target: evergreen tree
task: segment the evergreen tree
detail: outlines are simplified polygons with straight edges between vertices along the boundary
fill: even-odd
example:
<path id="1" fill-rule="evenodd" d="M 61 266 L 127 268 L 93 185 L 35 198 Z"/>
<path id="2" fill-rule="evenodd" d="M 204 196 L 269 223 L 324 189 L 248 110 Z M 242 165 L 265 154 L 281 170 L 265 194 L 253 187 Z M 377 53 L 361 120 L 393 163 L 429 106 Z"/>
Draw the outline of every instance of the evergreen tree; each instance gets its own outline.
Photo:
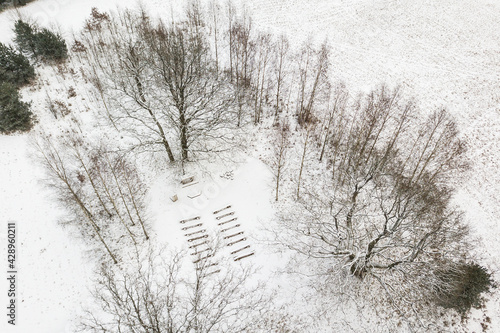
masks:
<path id="1" fill-rule="evenodd" d="M 16 21 L 14 29 L 15 35 L 14 41 L 17 45 L 20 51 L 31 56 L 37 56 L 37 53 L 35 39 L 35 27 L 21 20 Z"/>
<path id="2" fill-rule="evenodd" d="M 38 55 L 40 55 L 46 59 L 53 60 L 61 60 L 67 58 L 67 47 L 65 42 L 62 37 L 58 34 L 56 34 L 45 28 L 34 35 L 35 41 L 35 47 Z"/>
<path id="3" fill-rule="evenodd" d="M 0 83 L 0 133 L 10 133 L 16 131 L 27 131 L 31 129 L 32 125 L 32 114 L 30 110 L 30 104 L 20 101 L 18 92 L 15 86 L 7 82 Z"/>
<path id="4" fill-rule="evenodd" d="M 8 82 L 14 85 L 19 86 L 23 85 L 27 83 L 33 78 L 35 74 L 33 66 L 30 64 L 28 59 L 22 54 L 18 52 L 13 48 L 0 43 L 0 82 Z"/>

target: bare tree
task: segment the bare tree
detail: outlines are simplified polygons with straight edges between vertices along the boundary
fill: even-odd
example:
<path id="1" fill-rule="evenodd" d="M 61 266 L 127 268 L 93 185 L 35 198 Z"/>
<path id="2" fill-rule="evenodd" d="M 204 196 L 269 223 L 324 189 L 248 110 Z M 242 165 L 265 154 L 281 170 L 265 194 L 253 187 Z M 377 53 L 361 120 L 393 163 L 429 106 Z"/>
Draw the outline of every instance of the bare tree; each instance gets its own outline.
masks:
<path id="1" fill-rule="evenodd" d="M 188 160 L 189 154 L 215 149 L 227 141 L 225 128 L 232 126 L 234 112 L 232 108 L 234 92 L 232 87 L 223 77 L 219 77 L 216 63 L 212 58 L 212 54 L 208 42 L 203 15 L 199 4 L 193 2 L 188 8 L 186 15 L 188 20 L 168 25 L 160 21 L 155 23 L 145 12 L 122 11 L 101 21 L 98 26 L 90 24 L 80 38 L 87 49 L 81 57 L 85 59 L 91 70 L 92 81 L 108 107 L 107 115 L 113 123 L 136 140 L 134 147 L 144 149 L 161 145 L 167 153 L 170 161 L 174 161 L 175 147 L 170 144 L 173 140 L 177 143 L 182 161 Z"/>
<path id="2" fill-rule="evenodd" d="M 262 33 L 258 35 L 256 43 L 256 53 L 255 57 L 256 67 L 256 80 L 253 84 L 254 88 L 254 96 L 255 94 L 254 103 L 254 123 L 256 124 L 260 122 L 263 106 L 267 93 L 265 93 L 265 86 L 267 82 L 267 73 L 269 69 L 269 63 L 271 59 L 271 50 L 272 42 L 270 34 L 262 34 Z"/>
<path id="3" fill-rule="evenodd" d="M 211 17 L 211 27 L 214 40 L 215 65 L 215 69 L 217 76 L 220 70 L 219 59 L 219 21 L 220 21 L 219 17 L 221 10 L 219 2 L 215 0 L 212 0 L 209 5 L 209 13 Z"/>
<path id="4" fill-rule="evenodd" d="M 231 107 L 233 102 L 232 89 L 222 78 L 217 79 L 216 70 L 203 34 L 194 32 L 181 26 L 168 27 L 160 22 L 156 27 L 150 26 L 144 28 L 142 35 L 150 50 L 151 64 L 153 70 L 157 88 L 160 89 L 164 105 L 164 112 L 170 124 L 177 133 L 179 139 L 182 159 L 187 160 L 190 152 L 204 150 L 201 145 L 211 140 L 224 139 L 224 131 L 218 131 L 231 125 Z"/>
<path id="5" fill-rule="evenodd" d="M 274 117 L 277 122 L 278 114 L 280 109 L 281 101 L 281 95 L 283 87 L 283 83 L 286 75 L 286 70 L 285 72 L 286 64 L 288 59 L 288 55 L 290 48 L 289 42 L 287 38 L 283 34 L 275 44 L 275 50 L 276 56 L 274 69 L 276 80 L 276 108 Z"/>
<path id="6" fill-rule="evenodd" d="M 126 157 L 110 149 L 104 145 L 93 149 L 91 161 L 92 174 L 101 180 L 104 191 L 110 197 L 109 200 L 114 208 L 115 213 L 126 228 L 133 238 L 134 237 L 128 225 L 135 226 L 138 222 L 146 239 L 150 239 L 146 230 L 145 203 L 145 198 L 146 194 L 145 185 L 142 181 L 135 165 Z"/>
<path id="7" fill-rule="evenodd" d="M 116 258 L 112 253 L 109 245 L 118 242 L 122 235 L 119 230 L 125 230 L 133 245 L 137 245 L 138 241 L 134 229 L 139 225 L 148 240 L 146 210 L 144 201 L 146 193 L 145 188 L 133 163 L 104 144 L 96 145 L 87 144 L 74 130 L 68 130 L 67 134 L 61 137 L 55 138 L 43 133 L 33 142 L 47 171 L 49 184 L 56 189 L 57 196 L 71 208 L 75 216 L 76 224 L 84 235 L 97 236 L 115 262 Z M 85 224 L 79 223 L 83 218 L 92 225 L 92 230 L 86 230 Z"/>
<path id="8" fill-rule="evenodd" d="M 101 267 L 93 295 L 99 309 L 88 311 L 81 325 L 81 330 L 93 332 L 148 332 L 235 332 L 250 331 L 260 323 L 259 316 L 267 310 L 268 300 L 262 293 L 261 284 L 251 287 L 247 284 L 253 273 L 252 269 L 239 266 L 232 267 L 229 262 L 226 269 L 214 273 L 213 266 L 207 261 L 199 261 L 193 266 L 182 253 L 171 254 L 149 248 L 145 253 L 140 253 L 133 259 L 129 268 L 122 268 L 105 265 Z"/>
<path id="9" fill-rule="evenodd" d="M 299 121 L 302 124 L 310 121 L 314 105 L 317 103 L 317 100 L 320 95 L 328 90 L 329 82 L 328 76 L 329 66 L 329 48 L 326 40 L 321 46 L 320 50 L 315 50 L 311 44 L 309 43 L 304 46 L 298 58 L 299 86 L 297 108 L 297 113 Z"/>
<path id="10" fill-rule="evenodd" d="M 303 140 L 303 147 L 301 155 L 301 159 L 297 181 L 297 185 L 296 198 L 298 201 L 300 198 L 300 193 L 302 174 L 303 174 L 306 158 L 307 152 L 309 147 L 307 146 L 310 144 L 310 140 L 316 126 L 312 125 L 306 125 L 306 127 Z"/>
<path id="11" fill-rule="evenodd" d="M 448 179 L 455 176 L 465 167 L 464 160 L 465 144 L 458 137 L 456 126 L 445 111 L 441 110 L 432 114 L 425 122 L 418 121 L 415 103 L 403 102 L 398 90 L 391 91 L 383 87 L 367 96 L 361 96 L 332 128 L 326 155 L 333 171 L 330 180 L 305 179 L 305 192 L 296 213 L 291 212 L 281 219 L 287 246 L 311 258 L 331 260 L 340 271 L 345 270 L 352 276 L 379 282 L 392 298 L 402 300 L 403 294 L 393 293 L 395 284 L 412 283 L 400 277 L 417 271 L 419 263 L 431 263 L 440 260 L 458 260 L 464 252 L 460 247 L 467 233 L 459 212 L 449 206 L 453 190 L 446 185 Z M 328 186 L 321 185 L 327 180 Z"/>
<path id="12" fill-rule="evenodd" d="M 245 87 L 249 87 L 252 81 L 253 61 L 255 50 L 255 42 L 252 37 L 252 18 L 245 13 L 244 12 L 243 16 L 232 24 L 232 33 L 231 33 L 233 40 L 232 45 L 233 49 L 232 53 L 233 57 L 234 73 L 238 85 Z"/>
<path id="13" fill-rule="evenodd" d="M 226 4 L 228 25 L 226 33 L 228 40 L 229 66 L 229 74 L 232 84 L 234 77 L 234 68 L 233 59 L 234 57 L 233 52 L 235 48 L 235 39 L 233 25 L 235 20 L 236 12 L 235 6 L 231 0 L 228 0 Z"/>
<path id="14" fill-rule="evenodd" d="M 328 87 L 329 83 L 328 81 L 329 61 L 329 48 L 326 39 L 317 53 L 317 57 L 314 70 L 314 79 L 305 110 L 301 110 L 302 117 L 298 117 L 305 122 L 308 122 L 314 105 L 323 85 Z"/>
<path id="15" fill-rule="evenodd" d="M 337 142 L 339 137 L 342 137 L 342 132 L 337 132 L 345 130 L 345 125 L 339 125 L 339 123 L 343 122 L 346 116 L 346 109 L 348 98 L 348 93 L 344 86 L 339 86 L 334 92 L 332 97 L 329 92 L 327 111 L 323 124 L 324 131 L 319 160 L 321 162 L 325 153 L 328 143 L 333 144 L 333 142 Z"/>
<path id="16" fill-rule="evenodd" d="M 138 15 L 130 11 L 124 11 L 115 16 L 98 12 L 93 8 L 92 17 L 87 21 L 86 28 L 80 37 L 85 50 L 81 56 L 90 69 L 91 79 L 107 111 L 107 116 L 113 125 L 118 126 L 120 130 L 128 132 L 137 142 L 133 147 L 142 149 L 159 145 L 163 146 L 171 162 L 176 161 L 169 142 L 166 120 L 162 112 L 162 105 L 157 102 L 154 83 L 152 79 L 152 71 L 146 51 L 146 45 L 140 37 L 141 26 L 148 24 L 149 18 L 144 11 Z"/>
<path id="17" fill-rule="evenodd" d="M 186 9 L 187 23 L 188 28 L 191 29 L 194 35 L 198 35 L 202 33 L 201 30 L 205 25 L 205 14 L 199 0 L 189 0 L 188 4 Z"/>
<path id="18" fill-rule="evenodd" d="M 235 85 L 236 94 L 238 106 L 237 119 L 237 127 L 241 126 L 243 119 L 243 107 L 246 101 L 247 91 L 251 88 L 252 78 L 252 68 L 255 50 L 255 43 L 251 36 L 252 30 L 252 20 L 246 13 L 241 19 L 233 21 L 230 26 L 231 30 L 229 33 L 230 41 L 231 71 L 232 81 Z"/>

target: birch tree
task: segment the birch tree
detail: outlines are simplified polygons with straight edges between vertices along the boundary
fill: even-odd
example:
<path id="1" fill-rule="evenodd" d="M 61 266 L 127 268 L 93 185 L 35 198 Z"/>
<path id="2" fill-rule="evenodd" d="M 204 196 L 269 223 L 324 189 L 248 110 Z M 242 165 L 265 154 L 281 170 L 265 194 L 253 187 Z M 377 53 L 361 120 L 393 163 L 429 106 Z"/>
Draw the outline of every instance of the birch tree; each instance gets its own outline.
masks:
<path id="1" fill-rule="evenodd" d="M 84 50 L 80 55 L 89 68 L 91 79 L 107 111 L 106 115 L 110 122 L 120 130 L 128 133 L 134 140 L 133 149 L 147 150 L 151 148 L 155 150 L 157 146 L 163 147 L 171 163 L 175 161 L 174 153 L 170 143 L 171 137 L 168 124 L 163 112 L 163 108 L 155 92 L 156 88 L 152 79 L 153 73 L 144 41 L 140 37 L 141 26 L 149 23 L 149 17 L 143 12 L 139 15 L 130 11 L 124 11 L 114 15 L 98 12 L 94 9 L 91 17 L 86 24 L 86 28 L 81 35 L 79 43 L 84 44 Z"/>
<path id="2" fill-rule="evenodd" d="M 330 64 L 329 55 L 329 48 L 326 40 L 321 46 L 319 50 L 315 50 L 313 46 L 309 43 L 304 46 L 298 58 L 299 72 L 299 87 L 297 109 L 298 120 L 301 124 L 309 122 L 313 113 L 313 109 L 318 103 L 318 99 L 328 90 L 329 82 L 328 76 Z"/>
<path id="3" fill-rule="evenodd" d="M 117 261 L 115 256 L 112 252 L 112 247 L 124 236 L 129 237 L 131 246 L 137 246 L 142 240 L 137 234 L 142 231 L 146 240 L 149 240 L 147 217 L 145 203 L 146 190 L 135 166 L 128 158 L 112 150 L 106 144 L 93 145 L 86 142 L 74 130 L 69 130 L 64 136 L 54 137 L 42 133 L 33 141 L 39 157 L 46 169 L 48 177 L 48 183 L 55 191 L 60 200 L 70 207 L 74 218 L 72 224 L 78 228 L 86 240 L 96 237 L 103 244 L 113 260 Z"/>

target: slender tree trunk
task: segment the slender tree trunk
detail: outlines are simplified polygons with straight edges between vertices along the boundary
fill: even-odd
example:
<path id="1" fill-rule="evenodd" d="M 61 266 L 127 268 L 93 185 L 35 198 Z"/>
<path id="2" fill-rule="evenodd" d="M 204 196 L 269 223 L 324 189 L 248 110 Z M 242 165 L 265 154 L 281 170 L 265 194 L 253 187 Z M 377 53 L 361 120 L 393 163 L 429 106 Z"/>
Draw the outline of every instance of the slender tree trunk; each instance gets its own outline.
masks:
<path id="1" fill-rule="evenodd" d="M 310 136 L 310 132 L 312 128 L 313 127 L 309 127 L 307 130 L 306 134 L 306 138 L 305 138 L 303 150 L 300 167 L 298 179 L 297 192 L 297 201 L 300 197 L 300 192 L 301 178 L 303 171 L 304 163 L 307 150 L 308 141 Z"/>
<path id="2" fill-rule="evenodd" d="M 60 178 L 65 184 L 72 195 L 73 199 L 76 201 L 78 205 L 82 210 L 85 216 L 89 222 L 102 243 L 113 260 L 114 263 L 117 264 L 117 261 L 115 257 L 100 233 L 100 229 L 96 222 L 95 221 L 92 215 L 80 198 L 76 193 L 73 188 L 69 183 L 69 182 L 65 180 Z"/>
<path id="3" fill-rule="evenodd" d="M 260 83 L 261 65 L 259 62 L 257 72 L 257 79 L 255 92 L 254 109 L 254 124 L 260 123 L 259 122 L 259 108 L 258 110 L 259 102 L 259 97 Z"/>
<path id="4" fill-rule="evenodd" d="M 52 163 L 45 154 L 42 153 L 46 161 L 48 166 L 52 169 L 57 177 L 65 184 L 67 188 L 70 192 L 72 197 L 80 208 L 97 235 L 99 239 L 116 265 L 118 262 L 116 258 L 110 249 L 102 236 L 100 232 L 100 228 L 97 224 L 91 213 L 80 198 L 71 185 L 65 175 L 61 174 L 52 164 Z"/>
<path id="5" fill-rule="evenodd" d="M 111 163 L 107 157 L 105 157 L 106 162 L 111 171 L 111 172 L 115 181 L 116 187 L 120 195 L 121 200 L 126 210 L 128 216 L 131 222 L 131 225 L 134 226 L 135 224 L 134 220 L 131 214 L 124 194 L 122 191 L 121 187 L 121 183 L 118 178 L 116 172 L 116 170 L 117 164 L 113 165 Z"/>
<path id="6" fill-rule="evenodd" d="M 127 186 L 128 191 L 137 217 L 141 225 L 144 234 L 147 241 L 149 238 L 149 236 L 145 228 L 144 222 L 141 216 L 141 214 L 137 205 L 132 189 L 132 184 L 131 184 L 129 179 L 129 175 L 127 171 L 125 171 L 124 176 L 125 182 Z"/>
<path id="7" fill-rule="evenodd" d="M 268 60 L 266 59 L 263 66 L 262 74 L 262 78 L 260 90 L 260 97 L 258 109 L 258 113 L 259 117 L 258 120 L 260 123 L 260 118 L 262 114 L 262 108 L 264 92 L 265 78 L 266 80 L 265 74 L 267 62 Z M 266 56 L 267 58 L 267 55 Z"/>
<path id="8" fill-rule="evenodd" d="M 164 130 L 162 126 L 153 112 L 150 108 L 145 105 L 146 101 L 142 86 L 142 84 L 139 79 L 137 75 L 136 74 L 135 79 L 138 89 L 139 95 L 142 103 L 144 103 L 140 106 L 142 107 L 147 110 L 147 111 L 150 115 L 159 131 L 162 142 L 163 145 L 166 151 L 169 158 L 170 162 L 174 162 L 175 160 L 169 144 L 166 138 L 166 136 Z"/>

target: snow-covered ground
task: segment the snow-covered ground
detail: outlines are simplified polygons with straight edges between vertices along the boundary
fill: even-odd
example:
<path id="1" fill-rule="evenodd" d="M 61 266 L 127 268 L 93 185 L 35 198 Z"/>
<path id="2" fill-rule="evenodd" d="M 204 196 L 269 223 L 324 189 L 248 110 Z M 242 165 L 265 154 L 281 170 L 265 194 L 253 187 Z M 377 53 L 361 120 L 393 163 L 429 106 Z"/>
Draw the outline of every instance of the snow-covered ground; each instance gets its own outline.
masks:
<path id="1" fill-rule="evenodd" d="M 495 0 L 421 0 L 241 0 L 252 15 L 255 27 L 287 34 L 291 40 L 299 42 L 312 37 L 319 43 L 327 37 L 330 45 L 334 80 L 344 80 L 351 92 L 372 89 L 376 84 L 402 85 L 406 96 L 415 96 L 422 109 L 431 111 L 439 107 L 447 107 L 457 119 L 463 136 L 467 138 L 473 167 L 459 190 L 456 201 L 466 213 L 466 217 L 479 240 L 477 253 L 500 282 L 500 194 L 500 87 L 500 3 Z M 19 292 L 19 326 L 12 328 L 2 318 L 0 332 L 68 332 L 81 303 L 85 303 L 92 265 L 87 259 L 84 246 L 73 240 L 57 223 L 61 213 L 40 181 L 43 173 L 28 157 L 27 135 L 0 136 L 0 233 L 4 249 L 6 221 L 17 220 L 20 246 Z M 150 193 L 155 229 L 158 238 L 180 246 L 185 242 L 178 221 L 193 214 L 201 215 L 208 224 L 215 224 L 211 211 L 232 203 L 245 231 L 252 234 L 272 217 L 270 175 L 263 164 L 251 157 L 237 166 L 212 170 L 212 179 L 201 173 L 196 175 L 200 182 L 196 188 L 203 194 L 196 199 L 187 199 L 187 190 L 175 188 L 173 179 L 158 179 Z M 61 0 L 38 0 L 19 10 L 22 14 L 36 19 L 40 24 L 57 27 L 68 39 L 81 28 L 92 7 L 106 10 L 121 6 L 136 6 L 135 1 Z M 485 316 L 491 317 L 490 332 L 500 331 L 500 297 L 497 291 L 488 304 L 486 311 L 474 311 L 470 326 L 471 331 L 479 332 Z M 16 14 L 12 9 L 0 13 L 0 42 L 8 43 L 14 35 L 11 31 Z M 173 6 L 176 11 L 182 2 L 154 0 L 143 1 L 158 14 L 167 14 Z M 251 260 L 259 264 L 269 264 L 263 247 Z M 219 176 L 230 170 L 234 171 L 234 180 L 230 181 Z M 44 114 L 43 103 L 35 104 L 35 113 Z M 168 198 L 177 192 L 180 200 L 174 203 Z M 251 247 L 259 250 L 259 241 L 250 240 Z M 6 291 L 6 280 L 2 279 L 0 293 Z M 31 99 L 29 88 L 23 91 L 26 100 Z"/>
<path id="2" fill-rule="evenodd" d="M 6 253 L 7 222 L 17 222 L 17 261 L 18 265 L 17 296 L 17 305 L 18 323 L 15 328 L 6 324 L 7 279 L 1 278 L 2 302 L 2 321 L 0 325 L 2 332 L 72 332 L 66 329 L 87 299 L 87 286 L 90 271 L 84 247 L 68 235 L 67 231 L 58 226 L 57 222 L 61 215 L 61 211 L 51 198 L 53 194 L 40 183 L 43 173 L 27 155 L 27 136 L 0 136 L 0 177 L 1 181 L 0 194 L 0 219 L 2 223 L 2 252 Z M 2 271 L 7 272 L 6 254 Z"/>

